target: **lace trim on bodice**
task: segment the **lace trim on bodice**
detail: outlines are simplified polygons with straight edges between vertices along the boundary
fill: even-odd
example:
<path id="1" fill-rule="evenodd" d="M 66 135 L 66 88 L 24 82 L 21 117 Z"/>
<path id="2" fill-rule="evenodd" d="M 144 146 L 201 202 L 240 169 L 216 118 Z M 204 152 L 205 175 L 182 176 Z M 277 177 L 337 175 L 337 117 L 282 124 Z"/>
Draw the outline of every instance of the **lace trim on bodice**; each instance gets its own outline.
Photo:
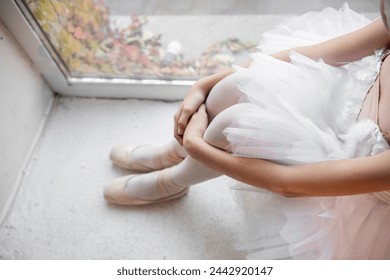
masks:
<path id="1" fill-rule="evenodd" d="M 386 204 L 390 205 L 390 191 L 383 191 L 385 192 L 381 192 L 373 193 L 373 194 L 378 200 Z"/>

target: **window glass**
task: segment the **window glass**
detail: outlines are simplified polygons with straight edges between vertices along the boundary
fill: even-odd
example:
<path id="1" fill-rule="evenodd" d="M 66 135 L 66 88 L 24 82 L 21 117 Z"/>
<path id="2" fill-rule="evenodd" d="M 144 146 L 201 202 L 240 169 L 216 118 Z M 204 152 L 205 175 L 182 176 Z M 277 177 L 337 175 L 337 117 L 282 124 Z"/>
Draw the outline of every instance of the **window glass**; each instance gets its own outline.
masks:
<path id="1" fill-rule="evenodd" d="M 340 8 L 344 0 L 320 1 L 299 0 L 295 1 L 253 0 L 85 0 L 14 0 L 22 3 L 35 21 L 55 62 L 68 77 L 79 78 L 117 78 L 171 80 L 193 80 L 245 61 L 259 42 L 262 32 L 274 27 L 281 21 L 290 15 L 321 9 L 327 6 Z M 350 0 L 351 7 L 370 12 L 379 10 L 376 1 Z"/>
<path id="2" fill-rule="evenodd" d="M 208 0 L 208 8 L 193 4 L 198 1 L 171 1 L 75 0 L 62 1 L 58 0 L 23 0 L 53 49 L 53 55 L 59 56 L 57 60 L 63 64 L 72 77 L 131 78 L 138 79 L 150 78 L 155 79 L 196 79 L 231 66 L 232 63 L 240 63 L 248 59 L 248 53 L 254 50 L 259 38 L 259 33 L 254 31 L 242 32 L 243 24 L 255 24 L 255 17 L 242 14 L 246 11 L 239 11 L 240 15 L 221 15 L 224 9 L 215 10 Z"/>

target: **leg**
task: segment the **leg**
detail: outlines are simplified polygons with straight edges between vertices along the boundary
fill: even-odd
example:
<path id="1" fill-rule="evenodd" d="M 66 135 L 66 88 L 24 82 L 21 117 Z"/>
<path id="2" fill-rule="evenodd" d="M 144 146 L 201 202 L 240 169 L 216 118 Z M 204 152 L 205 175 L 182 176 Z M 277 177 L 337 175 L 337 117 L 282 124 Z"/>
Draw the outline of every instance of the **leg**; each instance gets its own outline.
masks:
<path id="1" fill-rule="evenodd" d="M 212 121 L 208 127 L 204 135 L 204 140 L 209 144 L 217 148 L 231 152 L 230 151 L 230 146 L 223 133 L 224 129 L 234 122 L 236 114 L 246 110 L 254 105 L 244 103 L 234 105 L 219 113 Z M 201 163 L 188 156 L 184 161 L 176 166 L 172 167 L 170 172 L 172 181 L 178 185 L 184 186 L 188 186 L 221 176 L 221 174 L 205 166 Z"/>
<path id="2" fill-rule="evenodd" d="M 228 76 L 215 85 L 208 97 L 206 101 L 206 106 L 210 123 L 219 113 L 220 113 L 226 109 L 238 103 L 243 95 L 242 91 L 238 87 L 240 81 L 246 82 L 244 81 L 248 79 L 244 74 L 238 72 Z"/>
<path id="3" fill-rule="evenodd" d="M 136 146 L 130 145 L 119 145 L 113 148 L 110 153 L 110 158 L 114 164 L 120 167 L 134 171 L 149 172 L 154 170 L 158 170 L 175 165 L 182 161 L 187 155 L 185 149 L 174 139 L 164 145 L 155 146 L 147 145 Z"/>
<path id="4" fill-rule="evenodd" d="M 220 176 L 221 174 L 207 167 L 188 156 L 185 160 L 178 165 L 162 170 L 140 175 L 122 178 L 110 186 L 105 191 L 105 197 L 110 202 L 129 205 L 148 204 L 179 197 L 185 194 L 188 190 L 188 186 L 202 182 Z M 230 125 L 234 121 L 236 114 L 254 105 L 248 104 L 237 104 L 225 110 L 216 116 L 207 129 L 204 138 L 209 144 L 221 149 L 229 150 L 229 145 L 223 133 L 224 129 Z"/>
<path id="5" fill-rule="evenodd" d="M 184 148 L 174 139 L 167 144 L 159 146 L 137 146 L 121 145 L 114 148 L 111 152 L 110 157 L 114 164 L 127 169 L 146 172 L 157 170 L 176 165 L 184 159 L 187 155 Z M 238 103 L 243 94 L 238 88 L 238 84 L 240 80 L 245 79 L 245 75 L 238 73 L 234 73 L 216 84 L 210 93 L 206 101 L 207 112 L 208 112 L 210 122 L 221 112 L 233 105 Z"/>

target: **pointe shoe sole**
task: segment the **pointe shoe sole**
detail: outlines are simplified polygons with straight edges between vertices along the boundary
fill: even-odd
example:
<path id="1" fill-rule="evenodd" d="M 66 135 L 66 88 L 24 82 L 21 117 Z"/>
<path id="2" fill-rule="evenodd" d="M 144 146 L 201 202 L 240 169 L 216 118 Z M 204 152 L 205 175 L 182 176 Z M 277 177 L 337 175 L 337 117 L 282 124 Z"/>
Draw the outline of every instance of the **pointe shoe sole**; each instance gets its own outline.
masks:
<path id="1" fill-rule="evenodd" d="M 153 169 L 141 164 L 138 162 L 132 159 L 131 154 L 133 150 L 142 146 L 130 145 L 118 145 L 111 150 L 110 155 L 110 160 L 117 166 L 128 170 L 142 172 L 150 172 L 155 170 Z"/>
<path id="2" fill-rule="evenodd" d="M 127 193 L 125 189 L 126 187 L 126 183 L 133 177 L 138 175 L 129 175 L 131 176 L 126 176 L 118 179 L 104 189 L 104 197 L 106 201 L 113 204 L 131 206 L 136 206 L 154 204 L 166 201 L 177 199 L 185 195 L 189 192 L 189 186 L 176 194 L 159 199 L 155 200 L 149 200 L 136 198 L 131 196 Z"/>

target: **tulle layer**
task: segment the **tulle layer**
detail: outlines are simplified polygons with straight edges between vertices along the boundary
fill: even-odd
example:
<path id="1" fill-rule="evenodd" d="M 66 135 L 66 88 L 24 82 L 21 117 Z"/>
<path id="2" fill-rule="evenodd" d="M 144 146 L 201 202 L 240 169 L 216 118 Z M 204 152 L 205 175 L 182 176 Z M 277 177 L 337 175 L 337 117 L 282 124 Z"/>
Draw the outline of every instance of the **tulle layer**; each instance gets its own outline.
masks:
<path id="1" fill-rule="evenodd" d="M 380 202 L 374 195 L 362 195 L 330 198 L 287 198 L 275 195 L 266 191 L 256 191 L 249 187 L 245 188 L 241 185 L 236 198 L 245 215 L 245 225 L 241 233 L 241 239 L 237 244 L 237 250 L 247 251 L 247 258 L 252 259 L 384 259 L 390 259 L 390 240 L 389 235 L 390 205 Z"/>
<path id="2" fill-rule="evenodd" d="M 254 104 L 253 109 L 237 114 L 234 123 L 224 131 L 235 155 L 267 159 L 285 164 L 300 164 L 327 160 L 344 159 L 369 156 L 388 150 L 389 146 L 375 123 L 367 119 L 356 122 L 364 99 L 379 70 L 381 51 L 362 60 L 339 67 L 333 67 L 321 61 L 314 61 L 295 52 L 290 53 L 291 63 L 277 60 L 263 53 L 270 53 L 300 45 L 310 45 L 357 29 L 369 24 L 368 20 L 352 11 L 346 3 L 340 11 L 329 8 L 317 13 L 312 12 L 285 22 L 274 30 L 266 33 L 259 48 L 262 52 L 253 54 L 254 63 L 248 68 L 236 68 L 246 76 L 240 84 L 240 89 L 246 94 L 242 101 Z M 234 182 L 234 186 L 238 203 L 247 217 L 246 229 L 237 248 L 248 252 L 248 258 L 275 259 L 291 258 L 318 259 L 377 259 L 390 258 L 390 193 L 370 194 L 353 196 L 321 198 L 285 198 L 269 192 Z"/>

